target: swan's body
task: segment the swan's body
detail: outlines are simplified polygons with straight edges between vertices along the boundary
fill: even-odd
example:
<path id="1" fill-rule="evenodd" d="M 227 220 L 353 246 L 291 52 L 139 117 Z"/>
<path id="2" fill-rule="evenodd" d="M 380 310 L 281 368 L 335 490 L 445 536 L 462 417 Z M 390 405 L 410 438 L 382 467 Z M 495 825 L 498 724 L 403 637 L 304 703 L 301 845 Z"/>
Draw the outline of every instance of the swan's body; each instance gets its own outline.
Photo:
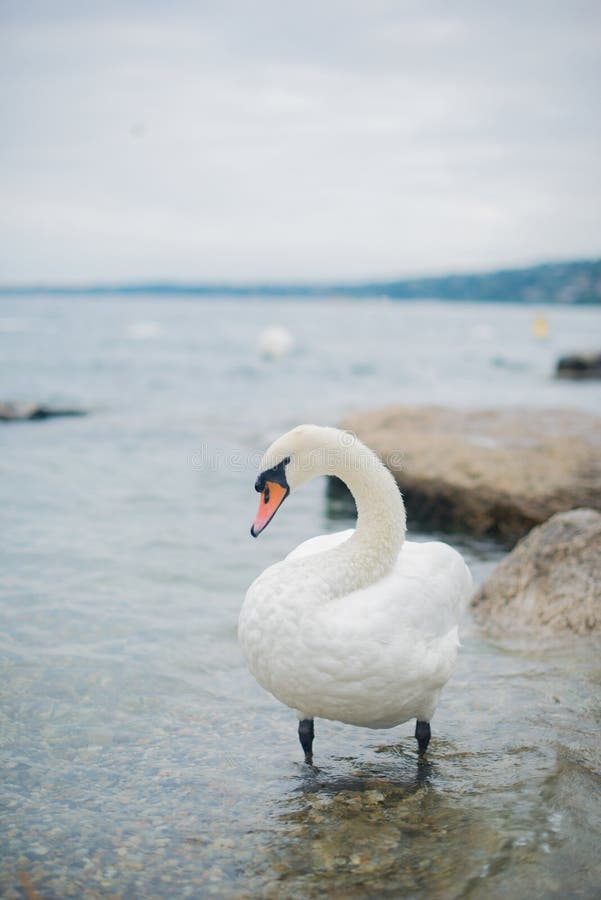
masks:
<path id="1" fill-rule="evenodd" d="M 301 426 L 272 445 L 263 462 L 256 489 L 267 487 L 287 489 L 282 497 L 276 492 L 275 509 L 268 515 L 260 505 L 257 530 L 263 529 L 288 492 L 317 474 L 334 474 L 346 481 L 358 505 L 357 529 L 310 539 L 299 546 L 288 557 L 265 570 L 249 588 L 240 614 L 239 637 L 249 668 L 260 684 L 286 705 L 296 710 L 302 722 L 320 717 L 372 728 L 389 728 L 416 717 L 421 724 L 430 722 L 441 690 L 453 671 L 458 649 L 458 621 L 471 588 L 471 576 L 461 556 L 445 543 L 406 543 L 404 506 L 395 481 L 376 456 L 355 438 L 335 429 Z"/>

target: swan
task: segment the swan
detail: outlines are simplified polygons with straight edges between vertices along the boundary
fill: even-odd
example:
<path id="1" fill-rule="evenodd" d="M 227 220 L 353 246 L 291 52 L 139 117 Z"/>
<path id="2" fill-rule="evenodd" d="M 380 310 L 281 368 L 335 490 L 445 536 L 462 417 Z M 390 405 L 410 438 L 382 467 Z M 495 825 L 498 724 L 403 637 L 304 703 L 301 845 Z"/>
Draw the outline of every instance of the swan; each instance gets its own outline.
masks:
<path id="1" fill-rule="evenodd" d="M 344 480 L 354 497 L 358 510 L 357 528 L 311 538 L 259 575 L 248 589 L 239 615 L 238 636 L 249 670 L 263 688 L 298 714 L 298 736 L 308 764 L 312 764 L 315 717 L 376 729 L 390 728 L 415 718 L 419 756 L 424 756 L 431 736 L 430 723 L 442 689 L 452 674 L 458 651 L 458 622 L 472 586 L 471 574 L 460 554 L 443 542 L 418 543 L 405 541 L 406 521 L 404 502 L 392 475 L 375 454 L 353 435 L 335 428 L 302 424 L 276 440 L 264 454 L 254 489 L 262 495 L 251 533 L 256 538 L 266 527 L 288 495 L 317 475 L 332 475 Z"/>

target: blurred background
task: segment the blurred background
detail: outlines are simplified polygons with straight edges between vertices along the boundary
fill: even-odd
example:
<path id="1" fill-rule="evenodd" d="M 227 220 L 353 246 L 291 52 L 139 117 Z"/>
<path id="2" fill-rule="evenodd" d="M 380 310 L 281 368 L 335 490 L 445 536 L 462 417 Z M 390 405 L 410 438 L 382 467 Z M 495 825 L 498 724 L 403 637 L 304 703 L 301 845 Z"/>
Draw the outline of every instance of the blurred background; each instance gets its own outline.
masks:
<path id="1" fill-rule="evenodd" d="M 391 404 L 503 409 L 514 406 L 599 411 L 601 383 L 554 378 L 560 356 L 599 348 L 601 285 L 600 6 L 595 2 L 336 2 L 45 2 L 0 0 L 0 414 L 8 420 L 65 411 L 82 415 L 0 423 L 2 750 L 5 767 L 2 896 L 320 896 L 381 895 L 384 890 L 445 897 L 490 890 L 487 874 L 497 872 L 507 890 L 545 896 L 598 884 L 594 833 L 599 814 L 582 815 L 596 781 L 570 765 L 570 733 L 590 715 L 587 653 L 554 646 L 549 655 L 491 640 L 466 621 L 462 662 L 436 719 L 437 761 L 425 784 L 416 782 L 412 740 L 395 749 L 396 736 L 319 723 L 323 774 L 311 781 L 299 763 L 294 718 L 260 690 L 247 673 L 236 642 L 237 613 L 252 578 L 306 537 L 353 524 L 329 505 L 319 480 L 294 497 L 259 541 L 250 541 L 256 464 L 270 441 L 302 420 L 335 425 L 349 412 Z M 528 718 L 533 699 L 568 694 L 573 714 L 553 709 L 566 737 L 561 763 L 548 736 L 549 716 Z M 465 554 L 479 583 L 506 549 L 461 535 L 445 536 Z"/>

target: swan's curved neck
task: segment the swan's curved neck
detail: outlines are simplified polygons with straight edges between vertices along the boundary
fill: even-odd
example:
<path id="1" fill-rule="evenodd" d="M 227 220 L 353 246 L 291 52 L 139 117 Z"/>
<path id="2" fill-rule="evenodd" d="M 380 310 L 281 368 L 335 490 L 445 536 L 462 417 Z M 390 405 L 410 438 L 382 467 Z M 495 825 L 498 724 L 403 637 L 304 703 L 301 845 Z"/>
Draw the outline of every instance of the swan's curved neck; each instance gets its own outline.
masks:
<path id="1" fill-rule="evenodd" d="M 405 507 L 395 480 L 376 455 L 356 439 L 348 446 L 341 446 L 339 437 L 336 446 L 330 449 L 329 460 L 325 474 L 334 475 L 345 483 L 353 495 L 357 508 L 358 518 L 355 532 L 351 539 L 338 549 L 349 556 L 350 570 L 355 573 L 355 589 L 372 583 L 390 572 L 395 563 L 404 540 L 406 529 Z"/>

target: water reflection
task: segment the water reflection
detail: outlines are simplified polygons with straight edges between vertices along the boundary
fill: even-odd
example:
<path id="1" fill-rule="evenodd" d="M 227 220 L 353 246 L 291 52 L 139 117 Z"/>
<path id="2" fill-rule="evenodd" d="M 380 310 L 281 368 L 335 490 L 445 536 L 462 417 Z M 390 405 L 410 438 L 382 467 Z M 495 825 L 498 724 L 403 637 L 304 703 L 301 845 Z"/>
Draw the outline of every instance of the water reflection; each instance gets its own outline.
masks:
<path id="1" fill-rule="evenodd" d="M 323 893 L 335 897 L 403 895 L 457 896 L 489 869 L 490 861 L 502 857 L 506 841 L 479 810 L 467 807 L 453 795 L 438 787 L 436 765 L 431 762 L 419 762 L 407 746 L 378 747 L 379 758 L 375 761 L 338 757 L 318 772 L 304 771 L 289 796 L 279 802 L 278 820 L 282 828 L 272 846 L 268 861 L 276 880 L 271 885 L 272 896 L 318 896 Z"/>
<path id="2" fill-rule="evenodd" d="M 384 779 L 387 786 L 393 786 L 408 793 L 428 784 L 433 774 L 433 764 L 426 758 L 420 759 L 403 744 L 387 744 L 376 747 L 374 753 L 391 755 L 394 759 L 388 763 L 383 760 L 376 763 L 349 756 L 333 756 L 327 766 L 303 766 L 303 793 L 321 792 L 334 795 L 344 790 L 362 792 L 368 789 L 373 780 Z M 349 766 L 349 771 L 341 774 L 339 769 Z"/>

